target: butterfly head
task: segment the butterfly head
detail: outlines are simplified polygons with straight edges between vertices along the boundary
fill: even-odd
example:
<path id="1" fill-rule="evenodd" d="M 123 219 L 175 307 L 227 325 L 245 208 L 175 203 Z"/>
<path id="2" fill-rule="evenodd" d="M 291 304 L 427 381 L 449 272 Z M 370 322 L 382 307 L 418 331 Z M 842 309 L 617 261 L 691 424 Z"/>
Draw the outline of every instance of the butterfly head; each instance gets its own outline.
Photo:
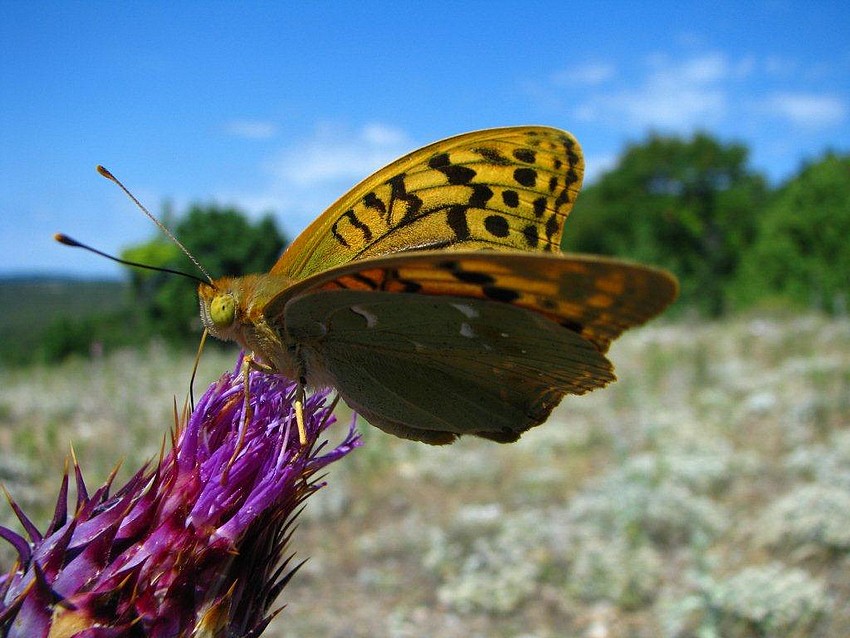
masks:
<path id="1" fill-rule="evenodd" d="M 238 303 L 232 291 L 225 287 L 203 283 L 198 288 L 201 318 L 207 330 L 214 336 L 223 340 L 232 340 L 236 339 Z"/>

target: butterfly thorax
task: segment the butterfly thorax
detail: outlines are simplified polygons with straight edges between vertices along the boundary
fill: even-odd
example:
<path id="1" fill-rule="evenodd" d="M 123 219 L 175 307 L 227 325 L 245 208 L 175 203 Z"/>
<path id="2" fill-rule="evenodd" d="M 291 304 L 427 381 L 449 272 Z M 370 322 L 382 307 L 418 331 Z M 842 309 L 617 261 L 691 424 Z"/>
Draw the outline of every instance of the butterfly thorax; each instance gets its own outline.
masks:
<path id="1" fill-rule="evenodd" d="M 198 289 L 201 319 L 210 334 L 225 341 L 235 341 L 256 359 L 272 367 L 280 373 L 291 376 L 297 371 L 296 363 L 283 339 L 284 332 L 281 325 L 271 326 L 265 313 L 270 301 L 291 285 L 292 279 L 284 275 L 254 274 L 238 277 L 217 279 L 211 284 L 200 284 Z"/>

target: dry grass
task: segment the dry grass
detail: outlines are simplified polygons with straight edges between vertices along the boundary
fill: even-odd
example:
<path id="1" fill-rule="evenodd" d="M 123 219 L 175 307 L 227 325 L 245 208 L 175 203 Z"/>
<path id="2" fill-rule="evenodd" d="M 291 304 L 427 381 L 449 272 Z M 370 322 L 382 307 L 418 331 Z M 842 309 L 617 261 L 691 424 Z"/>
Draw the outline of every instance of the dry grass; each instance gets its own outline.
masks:
<path id="1" fill-rule="evenodd" d="M 294 542 L 299 555 L 312 557 L 282 596 L 287 607 L 267 633 L 273 636 L 523 636 L 827 636 L 850 633 L 850 418 L 850 321 L 808 317 L 750 317 L 709 324 L 656 325 L 627 335 L 611 350 L 621 381 L 602 392 L 566 399 L 550 421 L 509 447 L 468 439 L 448 448 L 434 448 L 395 439 L 367 427 L 364 447 L 333 467 L 328 486 L 309 502 Z M 41 526 L 46 522 L 70 440 L 93 485 L 123 456 L 127 473 L 157 453 L 171 419 L 171 394 L 184 391 L 191 362 L 155 348 L 142 354 L 126 353 L 98 361 L 4 372 L 0 405 L 1 478 Z M 207 357 L 204 370 L 207 382 L 233 363 L 235 357 Z"/>

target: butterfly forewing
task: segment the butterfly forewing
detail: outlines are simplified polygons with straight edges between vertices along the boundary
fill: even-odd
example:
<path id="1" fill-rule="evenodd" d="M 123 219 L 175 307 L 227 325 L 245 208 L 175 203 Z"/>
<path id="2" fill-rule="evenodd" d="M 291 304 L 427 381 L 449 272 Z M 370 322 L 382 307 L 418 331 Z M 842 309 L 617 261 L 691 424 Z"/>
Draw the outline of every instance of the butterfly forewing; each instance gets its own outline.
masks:
<path id="1" fill-rule="evenodd" d="M 516 127 L 472 132 L 429 145 L 401 158 L 361 182 L 328 209 L 292 243 L 271 271 L 299 280 L 332 267 L 361 259 L 412 250 L 443 249 L 510 249 L 557 252 L 565 220 L 581 187 L 584 166 L 582 153 L 576 139 L 566 132 L 546 127 Z"/>
<path id="2" fill-rule="evenodd" d="M 611 363 L 590 342 L 539 314 L 506 304 L 466 297 L 432 296 L 361 290 L 318 291 L 298 297 L 285 306 L 286 335 L 299 346 L 307 360 L 329 378 L 348 404 L 373 424 L 401 437 L 446 444 L 460 434 L 473 434 L 505 442 L 516 440 L 522 432 L 543 422 L 565 393 L 578 394 L 603 386 L 614 379 Z"/>

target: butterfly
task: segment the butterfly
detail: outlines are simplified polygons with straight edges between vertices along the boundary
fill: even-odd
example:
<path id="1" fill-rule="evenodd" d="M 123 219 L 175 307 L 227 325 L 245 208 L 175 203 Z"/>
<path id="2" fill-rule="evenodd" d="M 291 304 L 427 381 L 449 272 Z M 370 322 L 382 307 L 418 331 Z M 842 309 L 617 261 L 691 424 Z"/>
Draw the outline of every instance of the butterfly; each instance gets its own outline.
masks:
<path id="1" fill-rule="evenodd" d="M 565 394 L 582 394 L 615 381 L 613 366 L 604 353 L 618 334 L 659 314 L 677 297 L 678 281 L 666 271 L 617 259 L 559 252 L 563 226 L 581 187 L 584 165 L 581 147 L 571 134 L 549 127 L 528 126 L 483 130 L 455 136 L 414 151 L 372 174 L 335 202 L 290 244 L 269 272 L 199 284 L 201 319 L 212 336 L 238 342 L 247 353 L 244 372 L 247 384 L 249 366 L 297 380 L 296 412 L 302 444 L 306 441 L 301 413 L 306 388 L 333 387 L 349 406 L 376 427 L 394 435 L 433 444 L 447 444 L 466 433 L 504 443 L 516 441 L 523 432 L 544 422 Z"/>

